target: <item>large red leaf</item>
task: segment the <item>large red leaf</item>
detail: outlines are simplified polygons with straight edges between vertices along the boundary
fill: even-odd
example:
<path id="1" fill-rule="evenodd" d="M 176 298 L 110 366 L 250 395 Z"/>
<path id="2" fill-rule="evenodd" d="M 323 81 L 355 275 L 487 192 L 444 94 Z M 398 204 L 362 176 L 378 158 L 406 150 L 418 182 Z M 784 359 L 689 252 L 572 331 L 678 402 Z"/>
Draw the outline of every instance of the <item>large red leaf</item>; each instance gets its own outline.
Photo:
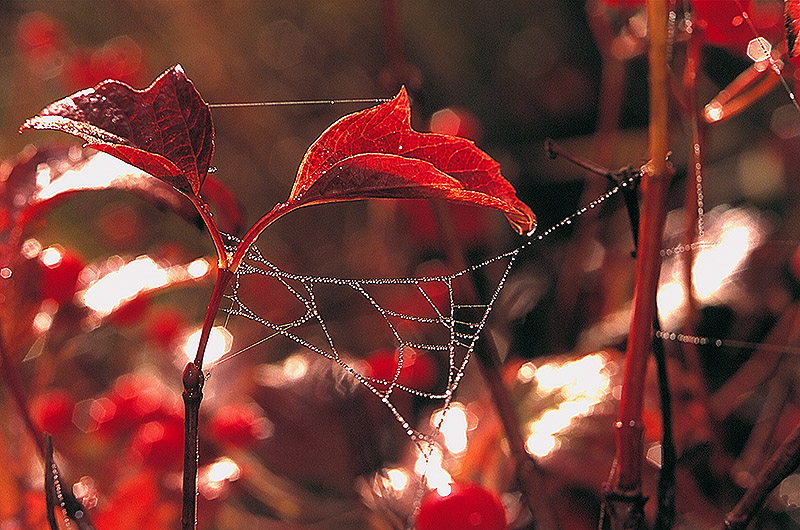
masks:
<path id="1" fill-rule="evenodd" d="M 37 115 L 27 120 L 20 130 L 32 128 L 60 130 L 80 137 L 91 147 L 106 152 L 127 162 L 171 185 L 186 195 L 197 197 L 207 173 L 214 150 L 214 133 L 210 110 L 180 66 L 176 65 L 162 74 L 145 90 L 137 90 L 119 81 L 109 80 L 51 104 Z"/>
<path id="2" fill-rule="evenodd" d="M 518 233 L 527 233 L 535 227 L 535 217 L 532 211 L 518 199 L 513 188 L 503 177 L 498 163 L 468 140 L 450 135 L 416 132 L 410 126 L 410 105 L 405 89 L 401 89 L 397 96 L 385 103 L 344 117 L 327 129 L 308 150 L 302 162 L 288 202 L 278 207 L 284 211 L 311 204 L 373 198 L 424 198 L 457 201 L 494 208 L 503 212 Z"/>

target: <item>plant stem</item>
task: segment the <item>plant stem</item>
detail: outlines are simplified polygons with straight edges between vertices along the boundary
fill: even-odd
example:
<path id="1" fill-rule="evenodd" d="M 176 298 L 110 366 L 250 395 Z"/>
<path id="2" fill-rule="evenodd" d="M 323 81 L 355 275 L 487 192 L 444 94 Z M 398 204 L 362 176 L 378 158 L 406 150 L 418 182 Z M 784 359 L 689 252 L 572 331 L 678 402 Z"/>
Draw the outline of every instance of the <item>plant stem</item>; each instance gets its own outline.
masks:
<path id="1" fill-rule="evenodd" d="M 752 486 L 747 490 L 737 505 L 726 516 L 721 528 L 725 530 L 745 530 L 755 514 L 763 504 L 769 494 L 781 481 L 792 473 L 800 464 L 800 424 L 781 445 L 764 468 L 760 472 Z"/>
<path id="2" fill-rule="evenodd" d="M 228 268 L 231 273 L 235 273 L 243 261 L 249 248 L 256 240 L 260 234 L 264 230 L 274 221 L 291 210 L 289 203 L 279 203 L 270 211 L 260 218 L 248 231 L 243 237 L 229 261 Z"/>
<path id="3" fill-rule="evenodd" d="M 490 340 L 488 332 L 476 345 L 474 352 L 484 380 L 490 390 L 491 396 L 505 433 L 511 456 L 514 461 L 516 479 L 521 492 L 536 522 L 536 530 L 559 530 L 559 525 L 557 516 L 550 501 L 542 471 L 532 456 L 528 454 L 525 448 L 525 440 L 520 429 L 519 422 L 511 397 L 503 381 L 500 369 L 501 361 L 493 344 L 490 346 L 485 343 Z"/>
<path id="4" fill-rule="evenodd" d="M 216 281 L 204 320 L 195 360 L 186 365 L 183 375 L 183 383 L 184 389 L 182 394 L 185 414 L 184 428 L 183 496 L 181 521 L 183 530 L 193 530 L 196 526 L 196 512 L 198 453 L 198 434 L 199 410 L 203 395 L 202 391 L 204 383 L 203 366 L 203 359 L 215 318 L 218 311 L 225 291 L 230 281 L 236 275 L 228 269 L 219 269 Z"/>
<path id="5" fill-rule="evenodd" d="M 717 94 L 705 107 L 703 116 L 706 123 L 717 123 L 732 117 L 736 115 L 769 92 L 780 82 L 780 78 L 773 68 L 761 63 L 754 63 L 737 77 L 724 89 Z"/>
<path id="6" fill-rule="evenodd" d="M 675 517 L 676 468 L 677 458 L 672 426 L 672 402 L 666 360 L 666 354 L 662 338 L 653 337 L 653 348 L 657 371 L 662 421 L 661 462 L 658 483 L 656 519 L 654 525 L 654 530 L 671 530 Z M 656 315 L 653 324 L 654 329 L 660 330 L 660 322 Z"/>
<path id="7" fill-rule="evenodd" d="M 42 446 L 44 449 L 44 483 L 46 503 L 46 510 L 47 520 L 51 530 L 59 530 L 55 514 L 56 506 L 56 490 L 55 485 L 53 449 L 52 438 L 48 433 L 43 436 Z"/>
<path id="8" fill-rule="evenodd" d="M 213 241 L 218 258 L 218 265 L 220 270 L 228 268 L 229 264 L 229 258 L 220 232 L 206 203 L 198 197 L 188 196 L 197 210 L 206 226 Z"/>
<path id="9" fill-rule="evenodd" d="M 667 162 L 668 140 L 667 3 L 662 0 L 647 0 L 648 27 L 650 32 L 649 61 L 650 83 L 650 122 L 649 131 L 650 161 L 642 168 L 644 196 L 644 204 L 637 254 L 634 299 L 626 353 L 626 362 L 618 420 L 616 424 L 616 467 L 606 497 L 611 507 L 607 507 L 615 527 L 636 528 L 643 523 L 643 498 L 641 494 L 641 474 L 643 451 L 643 431 L 642 412 L 645 377 L 652 339 L 652 324 L 655 316 L 656 298 L 661 259 L 660 255 L 666 212 L 666 199 L 672 171 Z M 621 509 L 615 505 L 621 502 L 626 506 Z"/>
<path id="10" fill-rule="evenodd" d="M 613 180 L 613 173 L 606 168 L 586 158 L 574 154 L 566 150 L 548 137 L 545 141 L 545 152 L 553 159 L 561 157 L 578 166 L 592 173 L 605 177 L 610 180 Z"/>
<path id="11" fill-rule="evenodd" d="M 198 370 L 202 370 L 203 364 L 203 359 L 212 328 L 224 294 L 228 285 L 235 275 L 231 270 L 222 268 L 218 270 L 217 276 L 213 292 L 209 302 L 201 331 L 197 352 L 193 363 Z"/>
<path id="12" fill-rule="evenodd" d="M 198 447 L 198 433 L 199 409 L 202 398 L 202 388 L 204 381 L 202 370 L 197 368 L 195 364 L 190 362 L 184 370 L 183 379 L 184 390 L 182 395 L 184 403 L 185 419 L 183 477 L 183 492 L 181 526 L 183 530 L 192 530 L 196 527 L 197 519 L 196 503 L 197 491 Z"/>

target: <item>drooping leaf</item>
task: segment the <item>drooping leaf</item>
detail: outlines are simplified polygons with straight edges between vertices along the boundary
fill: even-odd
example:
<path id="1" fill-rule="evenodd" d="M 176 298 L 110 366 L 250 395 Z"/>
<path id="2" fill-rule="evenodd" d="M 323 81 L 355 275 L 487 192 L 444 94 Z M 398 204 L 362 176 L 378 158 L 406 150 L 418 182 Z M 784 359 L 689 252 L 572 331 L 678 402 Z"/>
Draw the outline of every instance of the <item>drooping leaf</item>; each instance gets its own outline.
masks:
<path id="1" fill-rule="evenodd" d="M 512 186 L 501 174 L 499 164 L 469 140 L 449 135 L 416 132 L 410 126 L 410 104 L 404 88 L 396 96 L 386 103 L 344 117 L 328 128 L 308 150 L 302 162 L 288 202 L 278 208 L 285 211 L 312 204 L 373 198 L 426 198 L 465 202 L 502 211 L 517 232 L 526 233 L 535 228 L 535 217 L 531 209 L 518 199 Z"/>
<path id="2" fill-rule="evenodd" d="M 190 197 L 197 197 L 208 171 L 214 148 L 214 133 L 210 110 L 180 66 L 176 65 L 162 74 L 145 90 L 137 90 L 119 81 L 109 80 L 53 103 L 25 122 L 20 130 L 31 129 L 54 129 L 81 137 L 88 146 L 115 156 L 169 184 Z"/>

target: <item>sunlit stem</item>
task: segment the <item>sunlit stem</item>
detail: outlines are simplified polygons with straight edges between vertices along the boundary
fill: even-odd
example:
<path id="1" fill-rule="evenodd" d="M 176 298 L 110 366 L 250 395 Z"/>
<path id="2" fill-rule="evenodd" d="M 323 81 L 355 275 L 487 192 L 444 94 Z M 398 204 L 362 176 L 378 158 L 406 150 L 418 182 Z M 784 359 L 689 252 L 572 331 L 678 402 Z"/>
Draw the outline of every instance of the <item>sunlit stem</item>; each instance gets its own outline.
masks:
<path id="1" fill-rule="evenodd" d="M 724 89 L 717 94 L 704 108 L 703 117 L 706 123 L 716 123 L 734 116 L 752 104 L 774 88 L 781 80 L 780 75 L 774 69 L 767 66 L 766 61 L 762 61 L 753 64 L 738 76 Z M 778 68 L 783 64 L 778 61 Z"/>
<path id="2" fill-rule="evenodd" d="M 228 269 L 219 269 L 214 289 L 208 305 L 202 328 L 197 351 L 193 364 L 197 367 L 198 370 L 202 370 L 204 354 L 209 340 L 211 331 L 225 291 L 228 285 L 235 274 Z"/>

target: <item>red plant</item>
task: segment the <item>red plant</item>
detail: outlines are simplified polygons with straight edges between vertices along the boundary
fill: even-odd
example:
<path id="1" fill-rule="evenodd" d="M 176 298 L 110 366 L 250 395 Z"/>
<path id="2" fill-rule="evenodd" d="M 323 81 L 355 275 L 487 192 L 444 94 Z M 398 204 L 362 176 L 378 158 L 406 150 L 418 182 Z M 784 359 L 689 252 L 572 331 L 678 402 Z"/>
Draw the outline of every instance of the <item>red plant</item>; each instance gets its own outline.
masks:
<path id="1" fill-rule="evenodd" d="M 499 164 L 469 141 L 455 136 L 416 132 L 410 126 L 410 105 L 405 89 L 387 103 L 343 117 L 327 129 L 308 150 L 301 164 L 288 200 L 278 204 L 250 229 L 232 254 L 225 249 L 222 236 L 201 194 L 214 150 L 214 131 L 209 108 L 179 65 L 164 72 L 148 89 L 136 90 L 119 81 L 107 81 L 56 102 L 25 122 L 21 129 L 56 129 L 81 137 L 89 146 L 118 157 L 170 185 L 190 199 L 205 222 L 216 248 L 220 265 L 216 283 L 206 315 L 196 358 L 183 372 L 186 432 L 184 451 L 184 509 L 182 518 L 184 528 L 193 528 L 196 516 L 195 497 L 197 466 L 196 454 L 198 414 L 203 384 L 203 356 L 212 326 L 225 289 L 259 234 L 276 219 L 298 208 L 315 204 L 376 198 L 413 198 L 442 199 L 493 208 L 502 211 L 518 234 L 529 232 L 535 227 L 535 218 L 531 210 L 517 198 L 511 185 L 501 176 Z"/>

